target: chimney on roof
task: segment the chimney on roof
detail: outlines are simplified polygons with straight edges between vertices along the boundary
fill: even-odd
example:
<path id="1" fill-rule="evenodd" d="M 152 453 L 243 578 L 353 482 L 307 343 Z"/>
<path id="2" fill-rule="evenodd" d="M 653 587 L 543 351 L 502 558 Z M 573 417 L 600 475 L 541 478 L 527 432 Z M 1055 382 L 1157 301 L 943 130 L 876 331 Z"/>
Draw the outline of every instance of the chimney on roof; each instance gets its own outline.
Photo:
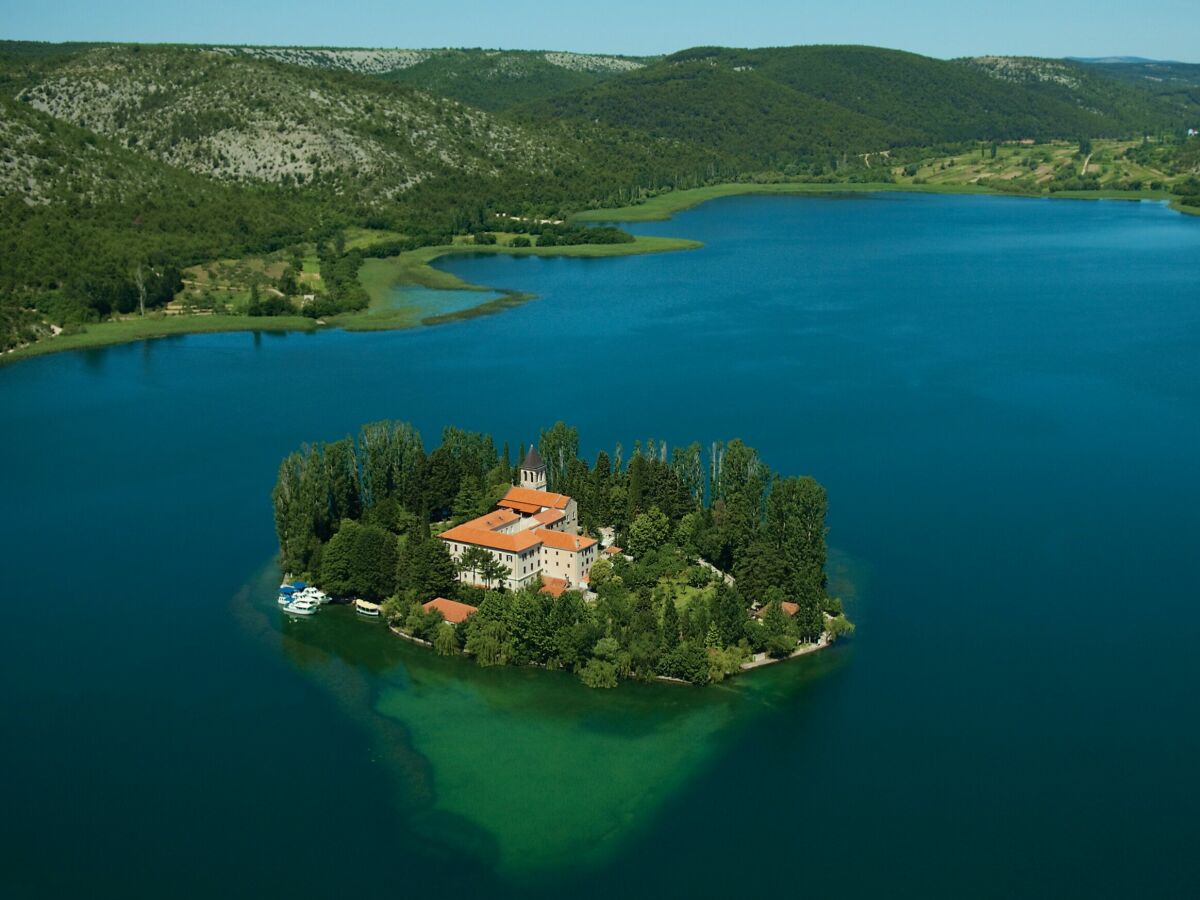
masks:
<path id="1" fill-rule="evenodd" d="M 541 491 L 545 491 L 547 486 L 546 467 L 535 446 L 531 444 L 520 470 L 520 487 Z"/>

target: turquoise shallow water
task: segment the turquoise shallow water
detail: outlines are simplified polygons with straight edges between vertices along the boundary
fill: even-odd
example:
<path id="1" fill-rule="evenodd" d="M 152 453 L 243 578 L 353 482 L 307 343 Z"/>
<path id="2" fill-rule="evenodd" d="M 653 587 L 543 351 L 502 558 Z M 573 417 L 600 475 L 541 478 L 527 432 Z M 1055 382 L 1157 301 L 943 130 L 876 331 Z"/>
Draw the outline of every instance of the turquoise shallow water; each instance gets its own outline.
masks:
<path id="1" fill-rule="evenodd" d="M 33 360 L 0 370 L 4 515 L 0 517 L 5 808 L 0 831 L 2 893 L 13 896 L 183 896 L 485 891 L 495 896 L 729 895 L 746 889 L 858 896 L 1186 896 L 1200 876 L 1194 848 L 1200 742 L 1197 584 L 1200 418 L 1200 223 L 1152 205 L 879 194 L 868 198 L 727 198 L 642 230 L 705 240 L 699 252 L 610 260 L 451 258 L 442 266 L 473 282 L 538 293 L 540 299 L 500 315 L 410 333 L 193 336 Z M 861 629 L 852 644 L 706 692 L 636 685 L 597 695 L 551 673 L 478 670 L 438 659 L 343 615 L 288 626 L 272 607 L 270 487 L 279 458 L 303 440 L 337 438 L 378 417 L 411 418 L 432 442 L 444 423 L 490 431 L 516 445 L 558 417 L 579 425 L 588 451 L 652 436 L 673 442 L 743 436 L 779 470 L 814 474 L 828 486 L 839 580 Z M 521 403 L 496 402 L 506 383 L 522 387 Z"/>
<path id="2" fill-rule="evenodd" d="M 504 295 L 497 292 L 485 292 L 466 290 L 437 290 L 416 285 L 401 283 L 393 286 L 388 292 L 386 299 L 387 307 L 408 309 L 413 311 L 414 319 L 418 321 L 427 317 L 452 314 L 498 299 Z"/>

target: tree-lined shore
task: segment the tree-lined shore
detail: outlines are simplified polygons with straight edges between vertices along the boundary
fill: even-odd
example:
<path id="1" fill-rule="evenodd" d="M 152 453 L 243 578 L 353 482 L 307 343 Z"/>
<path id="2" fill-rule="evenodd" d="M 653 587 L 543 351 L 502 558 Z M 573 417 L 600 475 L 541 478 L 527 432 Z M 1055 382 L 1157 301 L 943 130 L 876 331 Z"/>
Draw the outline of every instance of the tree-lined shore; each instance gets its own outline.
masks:
<path id="1" fill-rule="evenodd" d="M 516 480 L 507 444 L 500 450 L 490 436 L 446 428 L 440 446 L 428 453 L 417 430 L 404 423 L 382 422 L 364 426 L 357 438 L 305 447 L 282 462 L 273 497 L 282 568 L 309 576 L 331 594 L 380 601 L 389 624 L 445 653 L 465 652 L 482 665 L 536 665 L 575 672 L 591 686 L 614 686 L 620 679 L 667 677 L 695 683 L 717 682 L 762 654 L 785 659 L 801 646 L 829 642 L 853 629 L 826 588 L 826 493 L 813 478 L 774 474 L 743 441 L 670 448 L 655 439 L 598 452 L 591 464 L 579 454 L 578 431 L 561 423 L 542 432 L 538 447 L 547 464 L 549 489 L 576 498 L 582 530 L 598 536 L 609 527 L 620 550 L 594 563 L 586 593 L 569 589 L 557 597 L 534 588 L 518 591 L 474 587 L 457 580 L 471 559 L 454 560 L 436 532 L 489 510 Z M 424 605 L 436 596 L 466 602 L 478 610 L 457 628 Z M 502 583 L 504 573 L 477 573 L 485 583 Z"/>

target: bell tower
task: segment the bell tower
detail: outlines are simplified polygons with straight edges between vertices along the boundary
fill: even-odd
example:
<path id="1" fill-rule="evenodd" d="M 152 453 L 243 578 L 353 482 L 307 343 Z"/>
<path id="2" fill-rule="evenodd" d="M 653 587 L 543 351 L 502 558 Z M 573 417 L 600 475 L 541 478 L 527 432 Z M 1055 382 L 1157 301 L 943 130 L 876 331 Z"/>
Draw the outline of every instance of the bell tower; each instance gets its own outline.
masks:
<path id="1" fill-rule="evenodd" d="M 520 487 L 544 492 L 547 488 L 546 466 L 532 443 L 520 469 Z"/>

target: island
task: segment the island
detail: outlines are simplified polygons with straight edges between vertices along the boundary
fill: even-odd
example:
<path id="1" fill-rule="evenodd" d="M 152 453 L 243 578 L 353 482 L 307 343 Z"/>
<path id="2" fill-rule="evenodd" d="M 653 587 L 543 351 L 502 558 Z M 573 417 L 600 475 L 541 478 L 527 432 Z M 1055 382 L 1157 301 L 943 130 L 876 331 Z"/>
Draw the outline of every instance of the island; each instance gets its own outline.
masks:
<path id="1" fill-rule="evenodd" d="M 283 459 L 272 495 L 280 566 L 337 599 L 357 601 L 361 610 L 378 610 L 396 634 L 431 646 L 439 655 L 466 654 L 480 666 L 519 665 L 574 672 L 589 687 L 615 687 L 623 678 L 711 684 L 743 670 L 821 649 L 855 630 L 837 598 L 829 596 L 825 572 L 827 493 L 813 477 L 776 474 L 740 439 L 672 448 L 656 439 L 599 452 L 591 465 L 580 456 L 578 430 L 562 422 L 542 431 L 514 466 L 507 442 L 500 451 L 492 436 L 446 427 L 439 447 L 427 453 L 418 430 L 408 423 L 383 421 L 363 426 L 357 438 L 307 445 Z"/>

